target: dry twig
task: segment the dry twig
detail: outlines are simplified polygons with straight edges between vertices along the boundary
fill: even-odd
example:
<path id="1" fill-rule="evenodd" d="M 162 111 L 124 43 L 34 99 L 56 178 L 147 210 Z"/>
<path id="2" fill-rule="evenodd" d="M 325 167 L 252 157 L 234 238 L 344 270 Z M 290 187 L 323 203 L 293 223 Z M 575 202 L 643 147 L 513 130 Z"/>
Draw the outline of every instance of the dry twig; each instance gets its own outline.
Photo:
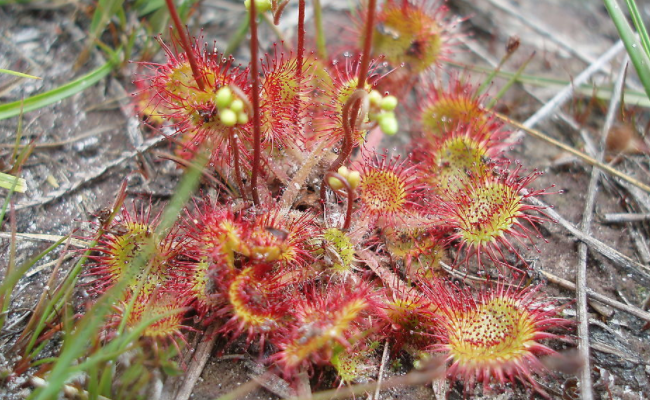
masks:
<path id="1" fill-rule="evenodd" d="M 589 298 L 630 314 L 635 316 L 645 321 L 650 322 L 650 313 L 647 312 L 639 308 L 635 307 L 619 302 L 599 293 L 598 293 L 587 287 L 584 289 Z M 541 274 L 550 282 L 569 290 L 576 290 L 576 287 L 574 283 L 564 279 L 545 271 L 540 271 Z"/>
<path id="2" fill-rule="evenodd" d="M 187 400 L 191 397 L 194 387 L 201 375 L 210 356 L 218 335 L 216 335 L 216 330 L 220 327 L 217 325 L 212 325 L 205 331 L 203 339 L 196 348 L 196 350 L 193 355 L 192 360 L 184 376 L 184 381 L 174 397 L 171 391 L 165 394 L 164 399 Z"/>
<path id="3" fill-rule="evenodd" d="M 587 163 L 623 180 L 645 191 L 650 193 L 650 186 L 649 186 L 630 176 L 613 168 L 612 167 L 597 160 L 547 135 L 540 131 L 526 127 L 522 124 L 509 118 L 506 116 L 498 113 L 494 113 L 495 116 L 511 125 L 523 130 L 532 136 L 545 141 L 581 159 Z"/>
<path id="4" fill-rule="evenodd" d="M 380 396 L 381 386 L 383 379 L 383 375 L 388 361 L 388 357 L 389 343 L 386 339 L 384 346 L 380 367 L 377 380 L 377 386 L 375 391 L 372 400 L 379 400 Z"/>
<path id="5" fill-rule="evenodd" d="M 616 44 L 603 54 L 581 73 L 568 85 L 561 90 L 541 108 L 533 115 L 526 120 L 522 125 L 527 128 L 531 128 L 536 125 L 550 115 L 564 104 L 571 99 L 575 88 L 587 82 L 591 77 L 595 73 L 599 70 L 613 58 L 621 52 L 624 48 L 623 42 L 619 40 Z M 517 132 L 512 136 L 518 136 L 522 132 Z M 616 98 L 615 94 L 612 98 Z"/>
<path id="6" fill-rule="evenodd" d="M 615 224 L 618 223 L 641 222 L 650 220 L 650 214 L 642 213 L 610 213 L 602 215 L 602 222 Z"/>
<path id="7" fill-rule="evenodd" d="M 158 136 L 146 141 L 136 149 L 125 153 L 121 156 L 115 159 L 110 161 L 99 167 L 94 169 L 80 177 L 77 181 L 61 186 L 60 188 L 34 200 L 24 203 L 18 204 L 15 210 L 21 210 L 49 203 L 70 193 L 83 185 L 100 177 L 111 169 L 122 164 L 127 160 L 132 158 L 166 140 L 166 136 Z"/>
<path id="8" fill-rule="evenodd" d="M 587 244 L 591 248 L 630 273 L 645 283 L 650 282 L 650 267 L 641 264 L 598 240 L 591 236 L 585 234 L 541 200 L 534 198 L 527 199 L 535 205 L 546 208 L 544 211 L 547 215 L 561 225 L 579 240 Z"/>
<path id="9" fill-rule="evenodd" d="M 580 373 L 580 383 L 581 387 L 580 394 L 582 400 L 593 400 L 590 355 L 588 308 L 586 291 L 587 281 L 587 264 L 588 248 L 586 243 L 582 242 L 578 247 L 578 264 L 576 272 L 576 289 L 578 330 L 578 351 L 583 364 Z M 611 99 L 605 123 L 602 129 L 599 149 L 595 157 L 597 161 L 602 162 L 604 154 L 605 140 L 614 120 L 615 112 L 618 107 L 618 101 L 625 78 L 625 69 L 627 63 L 623 63 L 615 89 Z M 580 229 L 584 234 L 588 235 L 591 228 L 596 195 L 599 183 L 601 171 L 593 167 L 592 171 Z"/>

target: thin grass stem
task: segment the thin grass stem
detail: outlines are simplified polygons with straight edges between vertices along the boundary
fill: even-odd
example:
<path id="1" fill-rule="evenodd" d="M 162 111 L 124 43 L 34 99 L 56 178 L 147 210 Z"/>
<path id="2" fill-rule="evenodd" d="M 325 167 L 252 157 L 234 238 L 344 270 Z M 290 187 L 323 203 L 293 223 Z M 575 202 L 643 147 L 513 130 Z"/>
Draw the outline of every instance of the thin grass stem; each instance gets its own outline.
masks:
<path id="1" fill-rule="evenodd" d="M 316 41 L 317 53 L 321 60 L 327 60 L 327 54 L 326 39 L 324 31 L 323 24 L 322 8 L 320 0 L 312 0 L 313 7 L 314 13 L 314 21 Z"/>
<path id="2" fill-rule="evenodd" d="M 224 52 L 225 56 L 231 55 L 235 52 L 245 37 L 248 31 L 250 26 L 250 22 L 248 18 L 244 18 L 240 24 L 236 32 L 231 37 L 228 43 Z"/>
<path id="3" fill-rule="evenodd" d="M 574 148 L 546 135 L 540 131 L 527 127 L 520 123 L 511 119 L 504 115 L 495 112 L 494 115 L 498 118 L 509 124 L 518 128 L 534 137 L 543 140 L 576 156 L 589 164 L 594 166 L 635 186 L 649 193 L 650 193 L 650 186 L 647 185 L 634 178 L 607 165 L 575 149 Z"/>
<path id="4" fill-rule="evenodd" d="M 503 97 L 503 96 L 518 79 L 530 62 L 534 57 L 536 53 L 534 51 L 529 57 L 519 68 L 516 72 L 490 101 L 486 106 L 486 108 L 491 109 L 496 104 L 499 99 Z"/>

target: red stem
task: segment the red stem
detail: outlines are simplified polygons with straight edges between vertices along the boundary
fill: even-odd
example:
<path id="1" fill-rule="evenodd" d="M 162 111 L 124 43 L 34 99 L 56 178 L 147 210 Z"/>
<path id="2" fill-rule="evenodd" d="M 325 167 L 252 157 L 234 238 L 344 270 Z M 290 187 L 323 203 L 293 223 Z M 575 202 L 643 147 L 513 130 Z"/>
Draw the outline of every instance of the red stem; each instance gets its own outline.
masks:
<path id="1" fill-rule="evenodd" d="M 296 61 L 297 66 L 296 75 L 296 81 L 300 86 L 302 80 L 304 57 L 305 25 L 304 27 L 305 17 L 305 4 L 306 0 L 299 0 L 299 9 L 298 32 L 298 45 Z M 296 127 L 299 127 L 300 97 L 299 92 L 300 88 L 299 88 L 295 95 L 294 103 L 294 107 L 296 114 L 295 123 Z"/>
<path id="2" fill-rule="evenodd" d="M 335 171 L 346 162 L 352 152 L 353 146 L 353 142 L 352 133 L 356 124 L 350 121 L 350 115 L 353 114 L 355 123 L 361 104 L 362 96 L 367 94 L 365 88 L 366 78 L 368 74 L 370 62 L 370 54 L 372 42 L 372 36 L 374 28 L 374 24 L 376 4 L 376 0 L 369 0 L 368 5 L 368 11 L 365 28 L 364 45 L 362 56 L 358 73 L 358 78 L 357 89 L 348 99 L 342 110 L 342 120 L 344 131 L 344 138 L 339 157 L 333 162 L 328 171 L 333 172 Z M 325 204 L 326 187 L 327 183 L 323 183 L 320 192 L 321 201 Z M 350 113 L 350 109 L 353 105 L 352 113 Z"/>
<path id="3" fill-rule="evenodd" d="M 234 165 L 236 182 L 241 196 L 244 201 L 247 201 L 247 198 L 244 185 L 241 177 L 240 158 L 239 150 L 238 145 L 238 141 L 235 133 L 234 128 L 230 127 L 230 134 L 231 146 L 233 150 Z"/>
<path id="4" fill-rule="evenodd" d="M 352 188 L 347 180 L 341 175 L 336 172 L 330 171 L 325 176 L 325 181 L 329 187 L 329 178 L 335 178 L 339 180 L 345 187 L 348 195 L 347 202 L 346 214 L 343 227 L 342 228 L 344 231 L 349 229 L 351 222 L 351 218 L 353 206 L 354 201 L 356 197 L 356 193 Z"/>
<path id="5" fill-rule="evenodd" d="M 338 168 L 345 164 L 352 153 L 353 147 L 353 132 L 355 128 L 355 124 L 351 122 L 353 118 L 351 117 L 350 111 L 353 106 L 358 111 L 360 107 L 357 105 L 364 100 L 362 96 L 366 95 L 365 90 L 356 90 L 348 99 L 342 109 L 342 122 L 344 133 L 343 143 L 338 157 L 331 165 L 328 170 L 330 172 L 336 172 Z M 321 184 L 320 197 L 324 205 L 325 201 L 326 184 Z M 356 117 L 354 119 L 356 122 Z"/>
<path id="6" fill-rule="evenodd" d="M 273 14 L 274 19 L 273 20 L 275 25 L 279 25 L 279 21 L 284 9 L 288 4 L 290 0 L 286 0 L 279 4 L 278 5 Z"/>
<path id="7" fill-rule="evenodd" d="M 178 32 L 181 43 L 181 45 L 185 51 L 194 77 L 200 90 L 205 91 L 205 85 L 201 74 L 198 68 L 198 65 L 192 49 L 192 46 L 185 32 L 184 27 L 181 21 L 176 8 L 172 0 L 165 0 L 173 22 Z"/>
<path id="8" fill-rule="evenodd" d="M 304 50 L 305 30 L 305 25 L 304 27 L 305 19 L 305 0 L 299 0 L 298 40 L 297 58 L 297 62 L 298 68 L 297 73 L 298 83 L 302 75 L 303 65 Z"/>
<path id="9" fill-rule="evenodd" d="M 259 206 L 260 202 L 257 181 L 260 169 L 261 151 L 260 113 L 259 104 L 259 80 L 257 56 L 258 52 L 258 44 L 256 16 L 257 12 L 254 1 L 252 1 L 249 13 L 250 19 L 251 43 L 250 42 L 251 56 L 252 98 L 253 112 L 253 157 L 251 183 L 251 189 L 254 205 Z"/>
<path id="10" fill-rule="evenodd" d="M 372 37 L 374 29 L 374 24 L 376 4 L 376 0 L 368 0 L 368 11 L 365 29 L 364 44 L 360 68 L 359 71 L 357 89 L 362 89 L 365 87 L 366 79 L 369 69 L 371 48 L 372 42 Z"/>

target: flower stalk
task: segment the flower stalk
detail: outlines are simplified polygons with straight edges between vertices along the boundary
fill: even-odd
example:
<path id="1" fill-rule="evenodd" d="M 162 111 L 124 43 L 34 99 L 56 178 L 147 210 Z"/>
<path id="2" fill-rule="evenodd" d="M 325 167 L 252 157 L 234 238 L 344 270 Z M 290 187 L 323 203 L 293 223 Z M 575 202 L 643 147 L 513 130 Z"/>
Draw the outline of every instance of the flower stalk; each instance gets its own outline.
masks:
<path id="1" fill-rule="evenodd" d="M 201 91 L 205 91 L 205 85 L 202 74 L 200 73 L 196 59 L 192 50 L 192 47 L 179 16 L 176 8 L 172 0 L 166 0 L 166 2 L 170 15 L 178 33 L 181 45 L 185 51 L 194 77 L 198 87 Z"/>
<path id="2" fill-rule="evenodd" d="M 348 180 L 338 173 L 333 171 L 329 171 L 325 176 L 324 182 L 334 190 L 332 187 L 330 179 L 333 178 L 341 182 L 341 184 L 345 187 L 347 194 L 347 202 L 346 213 L 344 223 L 342 229 L 343 231 L 347 231 L 350 228 L 353 206 L 356 196 L 355 190 L 352 187 Z"/>
<path id="3" fill-rule="evenodd" d="M 375 28 L 374 24 L 376 5 L 376 0 L 369 0 L 368 5 L 368 10 L 365 28 L 364 41 L 361 63 L 359 70 L 357 89 L 362 89 L 365 87 L 366 79 L 369 70 L 372 40 L 373 32 Z"/>
<path id="4" fill-rule="evenodd" d="M 241 196 L 243 200 L 247 200 L 246 190 L 241 177 L 240 156 L 238 144 L 238 139 L 233 127 L 230 127 L 230 135 L 231 147 L 233 150 L 234 165 L 234 169 L 235 179 Z"/>
<path id="5" fill-rule="evenodd" d="M 251 181 L 251 190 L 253 201 L 256 206 L 260 205 L 259 189 L 257 185 L 258 177 L 260 172 L 261 156 L 261 129 L 260 125 L 259 84 L 258 62 L 257 57 L 259 43 L 258 45 L 257 11 L 255 6 L 251 6 L 249 12 L 251 36 L 250 46 L 251 54 L 251 60 L 250 67 L 252 83 L 252 88 L 251 92 L 253 109 L 253 157 Z"/>
<path id="6" fill-rule="evenodd" d="M 358 113 L 360 109 L 362 109 L 361 105 L 367 101 L 367 92 L 363 89 L 357 89 L 351 95 L 342 109 L 342 124 L 344 132 L 344 136 L 343 141 L 339 155 L 335 161 L 331 165 L 328 170 L 330 172 L 334 172 L 340 167 L 347 163 L 353 149 L 353 132 L 359 120 L 359 116 L 350 113 L 351 108 L 354 107 Z M 325 203 L 325 193 L 326 187 L 324 183 L 321 187 L 320 197 L 324 205 Z"/>

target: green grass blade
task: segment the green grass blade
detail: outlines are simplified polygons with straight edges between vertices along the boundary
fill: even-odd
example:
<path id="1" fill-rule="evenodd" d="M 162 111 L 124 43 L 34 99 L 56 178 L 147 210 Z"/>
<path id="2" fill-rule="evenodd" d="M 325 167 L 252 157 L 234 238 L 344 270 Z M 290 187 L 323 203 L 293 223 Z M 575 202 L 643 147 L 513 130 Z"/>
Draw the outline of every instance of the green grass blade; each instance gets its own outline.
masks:
<path id="1" fill-rule="evenodd" d="M 134 260 L 128 273 L 101 297 L 97 301 L 93 306 L 79 321 L 74 332 L 65 337 L 62 349 L 57 360 L 48 377 L 48 385 L 33 392 L 29 399 L 43 400 L 55 398 L 67 381 L 83 363 L 84 368 L 88 368 L 98 362 L 112 360 L 128 348 L 129 344 L 139 336 L 146 326 L 165 316 L 165 314 L 157 316 L 142 323 L 115 343 L 107 346 L 97 355 L 91 359 L 85 354 L 86 360 L 74 368 L 69 367 L 78 359 L 83 356 L 91 340 L 99 334 L 104 320 L 110 311 L 112 306 L 131 281 L 132 276 L 148 264 L 153 255 L 155 250 L 153 241 L 144 246 Z M 196 164 L 187 170 L 170 202 L 163 212 L 160 223 L 156 230 L 155 235 L 163 236 L 170 230 L 178 218 L 181 210 L 199 184 L 201 173 L 207 162 L 211 149 L 207 149 L 197 156 Z"/>
<path id="2" fill-rule="evenodd" d="M 32 392 L 30 399 L 44 400 L 56 398 L 73 373 L 72 366 L 78 358 L 82 357 L 88 350 L 89 345 L 99 333 L 107 315 L 111 312 L 112 306 L 129 283 L 132 273 L 141 267 L 152 253 L 145 248 L 141 255 L 135 259 L 132 267 L 128 274 L 100 297 L 92 307 L 77 323 L 74 332 L 64 338 L 62 349 L 48 377 L 48 385 Z"/>
<path id="3" fill-rule="evenodd" d="M 637 38 L 636 34 L 629 24 L 623 12 L 619 6 L 616 0 L 604 0 L 605 5 L 625 45 L 626 49 L 644 87 L 648 97 L 650 97 L 650 58 Z"/>
<path id="4" fill-rule="evenodd" d="M 559 79 L 522 74 L 515 81 L 524 84 L 546 87 L 565 87 L 572 82 Z M 594 86 L 589 84 L 584 84 L 575 88 L 575 91 L 586 96 L 594 96 L 599 99 L 610 100 L 613 90 L 613 86 L 602 86 L 594 88 Z M 645 92 L 627 89 L 624 93 L 626 104 L 642 107 L 650 108 L 650 100 Z M 448 62 L 449 65 L 459 68 L 463 70 L 467 70 L 484 73 L 490 73 L 494 69 L 478 66 L 468 65 Z M 513 78 L 516 74 L 511 72 L 499 71 L 496 76 L 509 80 Z"/>
<path id="5" fill-rule="evenodd" d="M 140 0 L 135 3 L 135 8 L 137 8 L 139 16 L 143 17 L 160 9 L 166 6 L 164 0 Z"/>
<path id="6" fill-rule="evenodd" d="M 17 76 L 19 77 L 32 79 L 41 80 L 42 78 L 27 74 L 15 71 L 0 68 L 0 73 L 2 73 Z"/>
<path id="7" fill-rule="evenodd" d="M 519 78 L 529 63 L 535 55 L 535 51 L 529 57 L 499 91 L 490 101 L 485 108 L 491 109 L 496 103 Z"/>
<path id="8" fill-rule="evenodd" d="M 627 5 L 634 25 L 636 29 L 639 34 L 641 42 L 647 55 L 650 55 L 650 38 L 648 35 L 648 33 L 638 9 L 635 0 L 626 0 Z"/>
<path id="9" fill-rule="evenodd" d="M 228 44 L 224 53 L 225 56 L 232 55 L 236 50 L 248 32 L 250 26 L 249 25 L 250 22 L 248 18 L 244 18 L 241 22 L 236 32 L 231 36 Z"/>
<path id="10" fill-rule="evenodd" d="M 16 177 L 12 175 L 7 174 L 0 172 L 0 187 L 18 192 L 23 193 L 25 192 L 27 188 L 25 179 Z"/>
<path id="11" fill-rule="evenodd" d="M 17 167 L 19 172 L 21 165 L 17 160 L 18 145 L 22 135 L 23 127 L 23 103 L 21 102 L 19 109 L 19 116 L 17 129 L 16 134 L 16 146 L 13 151 L 11 155 L 11 159 L 12 161 L 16 160 L 12 169 L 13 171 Z M 14 181 L 13 185 L 9 188 L 9 192 L 5 198 L 4 202 L 0 211 L 0 226 L 5 218 L 6 213 L 8 208 L 11 203 L 12 199 L 15 189 L 18 184 L 18 181 Z M 10 273 L 12 265 L 9 264 L 5 273 L 7 276 Z M 24 148 L 23 152 L 28 149 Z"/>
<path id="12" fill-rule="evenodd" d="M 47 305 L 45 310 L 38 318 L 38 320 L 29 321 L 26 329 L 31 333 L 31 339 L 26 347 L 25 354 L 29 354 L 35 344 L 39 334 L 44 330 L 49 321 L 56 317 L 55 310 L 61 308 L 71 296 L 74 290 L 78 277 L 82 270 L 85 262 L 92 250 L 87 250 L 80 258 L 64 279 L 62 283 L 58 286 Z M 124 180 L 118 192 L 112 207 L 112 211 L 107 220 L 107 224 L 111 222 L 117 214 L 121 208 L 126 196 L 126 180 Z M 94 249 L 103 231 L 101 227 L 92 243 L 90 243 L 89 248 Z M 38 355 L 38 350 L 33 353 Z"/>
<path id="13" fill-rule="evenodd" d="M 89 37 L 94 41 L 103 31 L 110 20 L 118 11 L 122 7 L 124 0 L 99 0 L 92 19 L 90 29 L 89 28 L 90 33 Z"/>
<path id="14" fill-rule="evenodd" d="M 121 10 L 123 15 L 123 6 L 124 0 L 98 0 L 93 16 L 84 48 L 78 57 L 74 68 L 78 68 L 86 62 L 89 56 L 94 44 L 101 41 L 98 40 L 113 16 L 119 16 Z"/>
<path id="15" fill-rule="evenodd" d="M 322 7 L 320 0 L 312 0 L 313 7 L 314 13 L 314 21 L 316 34 L 317 54 L 321 60 L 328 60 L 327 52 L 326 39 L 325 31 L 323 25 Z"/>
<path id="16" fill-rule="evenodd" d="M 11 296 L 15 287 L 22 276 L 37 262 L 63 243 L 69 236 L 65 236 L 32 259 L 16 269 L 9 272 L 0 285 L 0 330 L 3 327 L 5 319 L 5 313 L 8 308 Z"/>
<path id="17" fill-rule="evenodd" d="M 106 363 L 108 364 L 104 366 L 103 372 L 100 379 L 99 386 L 99 395 L 111 397 L 111 387 L 114 380 L 115 373 L 116 371 L 114 362 L 110 363 Z"/>
<path id="18" fill-rule="evenodd" d="M 116 59 L 111 59 L 102 66 L 83 76 L 58 88 L 22 100 L 0 105 L 0 120 L 10 118 L 21 114 L 21 105 L 23 112 L 29 112 L 50 105 L 82 91 L 95 84 L 108 75 L 116 64 Z"/>
<path id="19" fill-rule="evenodd" d="M 64 236 L 58 241 L 53 244 L 45 250 L 24 264 L 10 275 L 5 277 L 5 279 L 1 282 L 0 287 L 0 293 L 5 293 L 11 288 L 15 285 L 25 272 L 29 270 L 34 264 L 40 260 L 67 240 L 69 236 Z"/>
<path id="20" fill-rule="evenodd" d="M 133 343 L 141 337 L 143 332 L 151 325 L 163 319 L 185 311 L 184 309 L 174 309 L 154 316 L 142 321 L 129 331 L 117 336 L 115 339 L 94 354 L 73 367 L 71 367 L 73 371 L 77 373 L 85 371 L 101 363 L 115 359 L 129 349 L 129 344 Z"/>
<path id="21" fill-rule="evenodd" d="M 62 299 L 68 299 L 72 296 L 73 290 L 72 287 L 65 291 L 56 289 L 54 294 L 49 294 L 50 300 L 46 302 L 44 306 L 38 308 L 39 304 L 33 315 L 39 317 L 35 324 L 33 329 L 24 329 L 31 334 L 30 339 L 25 348 L 24 353 L 29 355 L 29 357 L 34 358 L 42 351 L 38 348 L 43 346 L 45 342 L 37 346 L 39 338 L 42 332 L 44 332 L 48 326 L 51 326 L 50 322 L 57 318 L 61 309 L 65 306 L 66 301 L 59 301 Z M 27 325 L 31 325 L 31 319 Z"/>
<path id="22" fill-rule="evenodd" d="M 12 197 L 19 182 L 15 180 L 12 185 L 8 188 L 9 192 L 5 199 L 1 209 L 0 210 L 0 223 L 5 220 L 4 219 L 6 214 L 6 212 L 11 202 Z"/>
<path id="23" fill-rule="evenodd" d="M 196 156 L 195 162 L 191 164 L 177 187 L 174 195 L 164 210 L 162 216 L 161 221 L 156 230 L 157 237 L 162 237 L 167 234 L 177 220 L 180 214 L 182 209 L 198 187 L 202 172 L 208 161 L 211 150 L 200 153 Z"/>
<path id="24" fill-rule="evenodd" d="M 87 370 L 87 384 L 86 388 L 88 395 L 88 400 L 97 400 L 99 393 L 99 378 L 100 380 L 99 366 L 93 366 Z"/>

